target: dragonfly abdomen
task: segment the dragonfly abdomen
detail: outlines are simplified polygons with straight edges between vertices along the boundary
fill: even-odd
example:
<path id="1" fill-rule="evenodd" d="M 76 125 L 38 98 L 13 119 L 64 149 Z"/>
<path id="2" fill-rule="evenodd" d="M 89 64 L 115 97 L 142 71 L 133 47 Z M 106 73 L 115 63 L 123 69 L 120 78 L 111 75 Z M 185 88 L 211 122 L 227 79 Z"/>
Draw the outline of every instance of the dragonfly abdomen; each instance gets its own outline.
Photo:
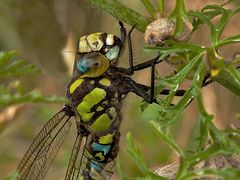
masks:
<path id="1" fill-rule="evenodd" d="M 103 77 L 101 78 L 78 78 L 73 80 L 68 87 L 67 96 L 74 107 L 76 112 L 80 118 L 80 122 L 81 126 L 79 128 L 83 127 L 87 129 L 89 133 L 87 142 L 86 143 L 85 158 L 86 156 L 87 161 L 82 168 L 82 174 L 85 180 L 88 175 L 94 176 L 94 171 L 107 177 L 106 173 L 102 172 L 105 166 L 111 161 L 115 158 L 118 152 L 118 145 L 120 133 L 119 132 L 119 126 L 121 119 L 120 113 L 120 109 L 121 103 L 118 98 L 118 94 L 117 90 L 114 86 L 111 81 L 108 77 Z"/>

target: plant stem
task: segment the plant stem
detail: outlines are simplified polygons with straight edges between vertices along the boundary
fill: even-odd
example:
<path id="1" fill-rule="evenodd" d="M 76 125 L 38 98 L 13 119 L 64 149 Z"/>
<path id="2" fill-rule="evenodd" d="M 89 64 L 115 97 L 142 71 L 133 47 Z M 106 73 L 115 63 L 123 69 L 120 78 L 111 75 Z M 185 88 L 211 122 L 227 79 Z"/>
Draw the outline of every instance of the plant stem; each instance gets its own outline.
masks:
<path id="1" fill-rule="evenodd" d="M 163 14 L 164 12 L 164 6 L 165 8 L 164 4 L 164 0 L 158 0 L 158 10 L 160 14 Z"/>
<path id="2" fill-rule="evenodd" d="M 153 6 L 150 2 L 149 0 L 141 0 L 141 1 L 145 7 L 148 11 L 152 18 L 154 18 L 155 14 L 155 10 Z"/>

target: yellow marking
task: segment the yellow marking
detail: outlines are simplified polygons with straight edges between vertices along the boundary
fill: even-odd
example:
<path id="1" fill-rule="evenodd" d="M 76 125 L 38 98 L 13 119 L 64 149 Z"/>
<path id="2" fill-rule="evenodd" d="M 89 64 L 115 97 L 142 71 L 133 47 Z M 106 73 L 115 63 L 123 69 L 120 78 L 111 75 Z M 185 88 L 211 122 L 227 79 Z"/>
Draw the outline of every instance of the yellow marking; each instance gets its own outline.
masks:
<path id="1" fill-rule="evenodd" d="M 216 77 L 220 72 L 220 69 L 212 69 L 211 71 L 211 75 L 212 77 Z"/>
<path id="2" fill-rule="evenodd" d="M 84 177 L 82 176 L 80 176 L 79 180 L 84 180 Z"/>
<path id="3" fill-rule="evenodd" d="M 97 111 L 100 111 L 104 109 L 102 106 L 98 106 L 97 109 Z"/>
<path id="4" fill-rule="evenodd" d="M 83 53 L 92 52 L 92 51 L 87 42 L 86 37 L 87 36 L 83 36 L 82 38 L 81 36 L 79 43 L 79 47 L 78 51 L 79 53 Z"/>
<path id="5" fill-rule="evenodd" d="M 93 85 L 95 82 L 94 80 L 91 80 L 90 83 L 91 84 Z"/>
<path id="6" fill-rule="evenodd" d="M 106 78 L 102 78 L 99 82 L 101 84 L 105 86 L 110 86 L 111 84 L 110 80 Z"/>
<path id="7" fill-rule="evenodd" d="M 112 34 L 108 34 L 107 38 L 106 39 L 106 45 L 113 45 L 114 43 L 114 35 Z"/>
<path id="8" fill-rule="evenodd" d="M 84 97 L 82 102 L 77 106 L 77 110 L 79 113 L 83 121 L 84 122 L 85 122 L 89 121 L 92 117 L 94 113 L 95 112 L 91 112 L 91 108 L 98 103 L 103 99 L 105 98 L 106 94 L 105 90 L 100 88 L 95 88 Z"/>
<path id="9" fill-rule="evenodd" d="M 108 134 L 104 136 L 101 136 L 101 138 L 100 136 L 99 143 L 104 144 L 109 144 L 113 142 L 113 134 Z"/>
<path id="10" fill-rule="evenodd" d="M 105 158 L 102 154 L 101 152 L 98 153 L 97 154 L 96 152 L 95 157 L 98 157 L 100 161 L 103 161 Z"/>
<path id="11" fill-rule="evenodd" d="M 112 118 L 115 119 L 117 115 L 116 109 L 113 107 L 109 109 L 109 114 L 111 114 Z"/>
<path id="12" fill-rule="evenodd" d="M 109 118 L 107 114 L 104 114 L 102 115 L 97 119 L 95 121 L 90 127 L 90 129 L 96 132 L 101 131 L 107 130 L 111 124 L 112 122 L 110 118 Z"/>
<path id="13" fill-rule="evenodd" d="M 107 47 L 103 49 L 105 53 L 109 51 L 107 50 L 111 49 Z"/>
<path id="14" fill-rule="evenodd" d="M 93 52 L 94 51 L 101 51 L 99 50 L 103 47 L 104 43 L 100 38 L 100 35 L 103 33 L 94 33 L 87 36 L 87 41 L 89 45 Z"/>
<path id="15" fill-rule="evenodd" d="M 85 80 L 81 79 L 77 79 L 74 83 L 71 84 L 70 89 L 70 93 L 73 93 L 75 91 L 78 86 L 80 86 L 80 84 Z"/>

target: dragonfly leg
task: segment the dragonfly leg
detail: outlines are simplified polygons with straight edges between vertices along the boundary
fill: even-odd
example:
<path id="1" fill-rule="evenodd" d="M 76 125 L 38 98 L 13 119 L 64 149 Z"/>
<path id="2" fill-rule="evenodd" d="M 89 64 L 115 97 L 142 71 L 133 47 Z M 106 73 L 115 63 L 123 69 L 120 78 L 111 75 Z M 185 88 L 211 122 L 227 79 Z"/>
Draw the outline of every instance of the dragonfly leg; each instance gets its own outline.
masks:
<path id="1" fill-rule="evenodd" d="M 120 21 L 119 22 L 121 35 L 121 39 L 122 45 L 121 53 L 119 54 L 122 54 L 125 48 L 126 34 L 126 28 L 125 28 L 123 23 Z"/>

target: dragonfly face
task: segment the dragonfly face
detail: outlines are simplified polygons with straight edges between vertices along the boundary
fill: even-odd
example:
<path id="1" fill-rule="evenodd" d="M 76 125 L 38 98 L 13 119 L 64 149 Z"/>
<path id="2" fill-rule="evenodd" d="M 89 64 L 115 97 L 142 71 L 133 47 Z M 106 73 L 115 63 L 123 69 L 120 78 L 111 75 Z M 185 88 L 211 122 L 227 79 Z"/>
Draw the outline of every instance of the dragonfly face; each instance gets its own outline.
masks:
<path id="1" fill-rule="evenodd" d="M 79 40 L 79 45 L 75 60 L 72 79 L 67 87 L 67 91 L 66 95 L 69 100 L 67 104 L 64 105 L 63 109 L 50 119 L 37 136 L 20 163 L 17 170 L 19 174 L 17 179 L 26 180 L 39 180 L 44 178 L 51 164 L 70 130 L 71 124 L 71 119 L 75 119 L 77 132 L 76 138 L 71 155 L 65 178 L 66 179 L 76 180 L 81 179 L 85 180 L 98 179 L 110 179 L 115 157 L 118 155 L 120 134 L 119 129 L 121 121 L 121 109 L 122 101 L 130 91 L 141 97 L 149 103 L 153 103 L 154 77 L 154 73 L 151 73 L 151 87 L 139 84 L 130 78 L 134 71 L 144 69 L 151 66 L 153 71 L 158 57 L 141 64 L 133 66 L 131 42 L 130 32 L 128 35 L 129 53 L 129 68 L 116 67 L 117 63 L 125 43 L 126 31 L 122 23 L 120 21 L 121 31 L 121 40 L 113 34 L 101 33 L 95 33 L 84 36 Z M 151 92 L 149 97 L 147 90 Z"/>
<path id="2" fill-rule="evenodd" d="M 79 45 L 75 61 L 73 76 L 90 77 L 98 77 L 100 76 L 108 70 L 110 66 L 110 64 L 115 65 L 116 65 L 119 58 L 122 47 L 122 43 L 120 39 L 116 36 L 112 34 L 102 33 L 95 33 L 81 37 L 79 41 Z"/>

